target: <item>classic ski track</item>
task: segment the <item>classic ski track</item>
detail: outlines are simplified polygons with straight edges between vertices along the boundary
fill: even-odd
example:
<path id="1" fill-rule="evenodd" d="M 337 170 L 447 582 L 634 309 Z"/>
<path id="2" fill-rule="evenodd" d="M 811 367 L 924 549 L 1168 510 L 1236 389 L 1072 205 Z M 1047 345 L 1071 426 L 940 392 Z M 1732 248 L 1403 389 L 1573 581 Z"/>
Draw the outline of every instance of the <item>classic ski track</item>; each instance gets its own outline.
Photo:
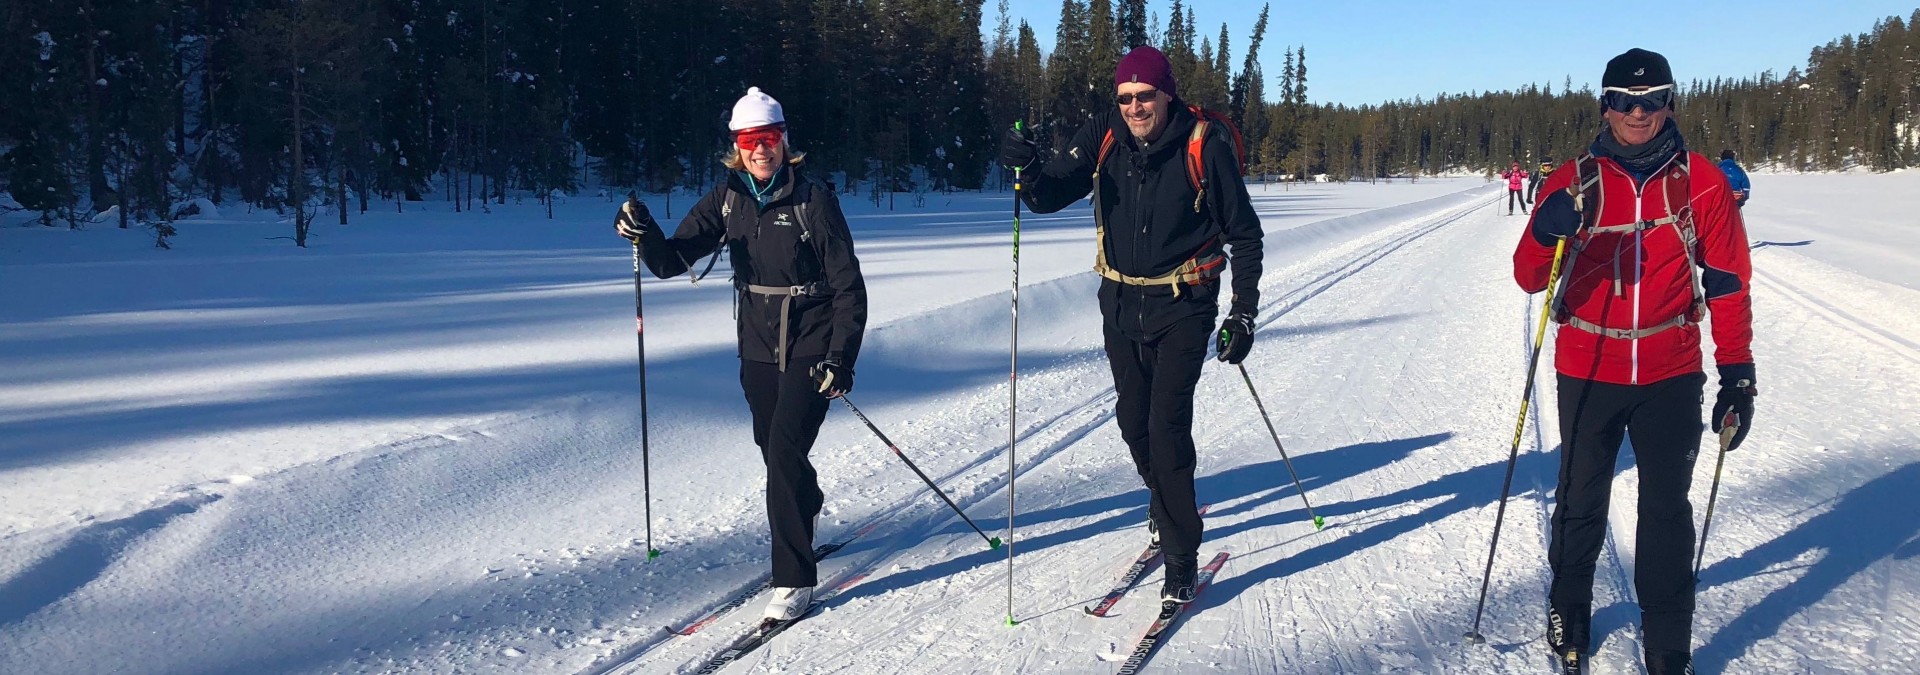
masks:
<path id="1" fill-rule="evenodd" d="M 1837 326 L 1869 341 L 1886 347 L 1901 357 L 1920 366 L 1920 345 L 1878 325 L 1855 316 L 1799 288 L 1775 274 L 1755 268 L 1752 275 L 1756 282 L 1797 303 Z"/>
<path id="2" fill-rule="evenodd" d="M 1415 221 L 1414 225 L 1388 229 L 1374 236 L 1383 236 L 1387 240 L 1350 257 L 1343 257 L 1336 267 L 1265 303 L 1261 312 L 1268 317 L 1257 322 L 1255 332 L 1268 327 L 1306 302 L 1373 265 L 1406 245 L 1435 232 L 1482 208 L 1495 204 L 1499 200 L 1495 198 L 1456 207 L 1454 212 Z M 1410 234 L 1395 237 L 1391 233 L 1412 229 Z M 1316 284 L 1322 284 L 1315 288 L 1309 288 Z M 1290 302 L 1289 306 L 1279 307 Z"/>

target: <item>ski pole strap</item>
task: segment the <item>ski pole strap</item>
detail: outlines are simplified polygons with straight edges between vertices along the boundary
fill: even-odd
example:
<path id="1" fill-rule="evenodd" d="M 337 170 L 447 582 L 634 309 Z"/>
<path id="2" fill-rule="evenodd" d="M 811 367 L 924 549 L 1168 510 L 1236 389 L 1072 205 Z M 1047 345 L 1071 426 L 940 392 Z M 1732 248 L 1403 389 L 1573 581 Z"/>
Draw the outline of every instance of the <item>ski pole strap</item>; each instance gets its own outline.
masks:
<path id="1" fill-rule="evenodd" d="M 831 294 L 820 281 L 808 284 L 795 286 L 768 286 L 742 283 L 741 286 L 748 292 L 761 295 L 781 298 L 781 305 L 779 329 L 780 335 L 776 344 L 778 371 L 784 373 L 787 368 L 787 343 L 789 339 L 789 329 L 791 305 L 794 297 L 823 297 Z"/>
<path id="2" fill-rule="evenodd" d="M 1570 315 L 1565 318 L 1565 325 L 1590 333 L 1610 338 L 1626 340 L 1642 339 L 1662 332 L 1669 329 L 1689 325 L 1688 314 L 1683 313 L 1657 325 L 1636 329 L 1607 328 Z"/>

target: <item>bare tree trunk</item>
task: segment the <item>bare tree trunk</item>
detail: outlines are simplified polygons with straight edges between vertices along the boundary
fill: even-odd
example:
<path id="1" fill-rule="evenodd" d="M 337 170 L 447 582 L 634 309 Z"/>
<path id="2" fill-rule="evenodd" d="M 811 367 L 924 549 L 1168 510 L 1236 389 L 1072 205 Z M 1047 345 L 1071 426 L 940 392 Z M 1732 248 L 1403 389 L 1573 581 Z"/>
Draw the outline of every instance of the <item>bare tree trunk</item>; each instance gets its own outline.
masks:
<path id="1" fill-rule="evenodd" d="M 344 168 L 336 167 L 336 199 L 338 215 L 338 224 L 343 226 L 348 224 L 348 206 L 346 184 L 346 179 L 344 173 Z"/>
<path id="2" fill-rule="evenodd" d="M 302 135 L 303 121 L 303 107 L 300 75 L 301 63 L 298 41 L 295 30 L 289 30 L 288 35 L 289 51 L 292 56 L 291 80 L 292 84 L 291 91 L 293 114 L 292 165 L 289 172 L 288 193 L 295 212 L 295 242 L 298 247 L 305 248 L 310 224 L 308 221 L 302 185 L 304 181 L 304 161 Z"/>
<path id="3" fill-rule="evenodd" d="M 175 162 L 187 153 L 186 140 L 185 81 L 184 60 L 180 49 L 183 31 L 180 16 L 180 7 L 175 7 L 170 18 L 172 40 L 170 45 L 173 55 L 172 67 L 177 83 L 174 93 L 174 124 L 175 140 L 173 149 Z"/>
<path id="4" fill-rule="evenodd" d="M 86 78 L 87 96 L 85 115 L 87 130 L 87 172 L 93 211 L 97 212 L 117 202 L 113 189 L 107 183 L 105 169 L 105 126 L 102 115 L 104 88 L 100 83 L 101 79 L 98 54 L 100 32 L 94 28 L 93 14 L 94 8 L 91 2 L 84 2 L 81 8 L 81 14 L 86 17 L 85 23 L 88 39 L 86 62 L 87 74 Z"/>

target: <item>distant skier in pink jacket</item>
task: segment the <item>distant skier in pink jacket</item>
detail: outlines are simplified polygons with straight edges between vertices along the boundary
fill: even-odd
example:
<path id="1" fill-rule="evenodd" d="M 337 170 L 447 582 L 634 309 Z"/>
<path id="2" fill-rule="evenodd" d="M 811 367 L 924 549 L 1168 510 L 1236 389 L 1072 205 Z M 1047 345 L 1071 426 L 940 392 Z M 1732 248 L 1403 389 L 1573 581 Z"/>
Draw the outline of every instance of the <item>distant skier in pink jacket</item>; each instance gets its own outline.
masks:
<path id="1" fill-rule="evenodd" d="M 1527 214 L 1528 203 L 1524 190 L 1529 174 L 1523 169 L 1518 161 L 1514 161 L 1508 171 L 1503 172 L 1499 175 L 1507 180 L 1509 191 L 1509 215 L 1512 215 L 1515 203 L 1518 202 L 1521 214 Z"/>

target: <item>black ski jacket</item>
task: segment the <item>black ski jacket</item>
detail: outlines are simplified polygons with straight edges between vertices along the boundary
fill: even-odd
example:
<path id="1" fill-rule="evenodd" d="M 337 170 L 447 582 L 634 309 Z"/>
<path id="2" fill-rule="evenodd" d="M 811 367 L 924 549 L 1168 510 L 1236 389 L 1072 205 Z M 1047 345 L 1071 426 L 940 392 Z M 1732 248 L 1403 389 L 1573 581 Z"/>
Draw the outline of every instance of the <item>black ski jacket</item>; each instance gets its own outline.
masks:
<path id="1" fill-rule="evenodd" d="M 784 343 L 790 367 L 811 367 L 819 357 L 836 358 L 851 371 L 857 359 L 867 314 L 865 286 L 848 226 L 834 191 L 790 167 L 784 167 L 781 185 L 762 209 L 738 174 L 730 173 L 726 185 L 704 196 L 686 215 L 670 239 L 650 222 L 642 234 L 642 258 L 649 270 L 661 279 L 683 274 L 724 243 L 734 270 L 734 284 L 737 295 L 738 355 L 744 360 L 777 364 Z M 748 292 L 747 285 L 805 288 L 787 307 L 787 335 L 780 335 L 783 308 L 789 298 Z"/>
<path id="2" fill-rule="evenodd" d="M 1223 244 L 1228 252 L 1232 283 L 1231 311 L 1253 314 L 1258 308 L 1263 228 L 1253 209 L 1226 129 L 1210 129 L 1201 157 L 1208 187 L 1198 212 L 1195 208 L 1196 191 L 1189 181 L 1185 161 L 1187 141 L 1197 118 L 1176 98 L 1165 131 L 1145 149 L 1139 147 L 1116 110 L 1094 115 L 1059 155 L 1030 177 L 1022 195 L 1035 213 L 1054 213 L 1093 192 L 1094 166 L 1104 134 L 1111 128 L 1116 142 L 1099 173 L 1099 200 L 1095 214 L 1106 227 L 1106 255 L 1109 266 L 1128 276 L 1153 277 L 1171 272 L 1190 258 L 1220 252 Z M 1218 311 L 1219 281 L 1183 287 L 1178 295 L 1168 286 L 1132 286 L 1104 279 L 1098 295 L 1105 324 L 1135 341 L 1157 340 L 1174 323 L 1197 316 L 1215 317 Z"/>

